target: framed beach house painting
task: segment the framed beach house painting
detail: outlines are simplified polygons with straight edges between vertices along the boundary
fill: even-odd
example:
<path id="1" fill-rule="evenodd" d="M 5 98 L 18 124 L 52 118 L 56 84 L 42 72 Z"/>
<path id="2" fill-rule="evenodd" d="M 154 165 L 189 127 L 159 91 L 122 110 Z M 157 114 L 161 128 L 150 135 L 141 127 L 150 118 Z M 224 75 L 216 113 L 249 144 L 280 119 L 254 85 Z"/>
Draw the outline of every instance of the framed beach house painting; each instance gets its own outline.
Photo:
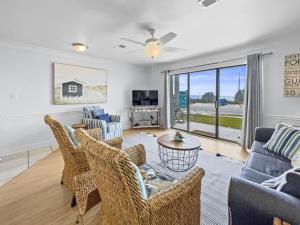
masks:
<path id="1" fill-rule="evenodd" d="M 63 64 L 59 63 L 54 63 L 54 104 L 84 104 L 107 103 L 107 71 L 105 70 L 71 65 Z"/>

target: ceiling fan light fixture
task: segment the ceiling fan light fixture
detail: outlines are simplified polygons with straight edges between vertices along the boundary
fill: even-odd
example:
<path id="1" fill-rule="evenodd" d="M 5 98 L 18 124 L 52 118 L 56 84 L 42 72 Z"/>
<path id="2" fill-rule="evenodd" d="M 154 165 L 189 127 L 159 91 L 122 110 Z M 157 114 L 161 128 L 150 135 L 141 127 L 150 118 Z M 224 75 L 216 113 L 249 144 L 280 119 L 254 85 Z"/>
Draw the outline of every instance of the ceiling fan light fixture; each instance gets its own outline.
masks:
<path id="1" fill-rule="evenodd" d="M 75 51 L 79 52 L 83 52 L 87 50 L 88 48 L 88 46 L 82 43 L 72 43 L 72 47 L 73 47 Z"/>
<path id="2" fill-rule="evenodd" d="M 161 50 L 161 47 L 159 43 L 155 42 L 151 42 L 147 43 L 147 44 L 145 48 L 145 51 L 146 55 L 152 58 L 156 57 L 160 54 Z"/>

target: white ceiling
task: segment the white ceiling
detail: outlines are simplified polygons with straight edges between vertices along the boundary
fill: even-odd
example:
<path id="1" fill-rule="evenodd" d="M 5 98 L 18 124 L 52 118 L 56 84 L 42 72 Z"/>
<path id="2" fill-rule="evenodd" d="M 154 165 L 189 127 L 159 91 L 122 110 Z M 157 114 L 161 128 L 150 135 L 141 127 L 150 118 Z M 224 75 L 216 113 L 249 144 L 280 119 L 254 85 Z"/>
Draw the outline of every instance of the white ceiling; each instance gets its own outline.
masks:
<path id="1" fill-rule="evenodd" d="M 280 34 L 300 30 L 300 0 L 223 0 L 207 8 L 201 7 L 195 0 L 84 0 L 0 0 L 0 38 L 10 40 L 23 42 L 56 49 L 72 51 L 70 43 L 75 42 L 85 42 L 90 48 L 83 54 L 137 64 L 144 64 L 151 63 L 151 59 L 147 58 L 142 51 L 132 54 L 125 53 L 138 49 L 138 46 L 121 41 L 120 36 L 142 41 L 149 37 L 144 27 L 150 26 L 156 28 L 158 37 L 172 31 L 179 35 L 167 45 L 187 49 L 187 51 L 179 53 L 165 53 L 158 57 L 154 62 L 166 62 L 238 46 Z M 127 45 L 126 49 L 114 48 L 118 43 Z"/>

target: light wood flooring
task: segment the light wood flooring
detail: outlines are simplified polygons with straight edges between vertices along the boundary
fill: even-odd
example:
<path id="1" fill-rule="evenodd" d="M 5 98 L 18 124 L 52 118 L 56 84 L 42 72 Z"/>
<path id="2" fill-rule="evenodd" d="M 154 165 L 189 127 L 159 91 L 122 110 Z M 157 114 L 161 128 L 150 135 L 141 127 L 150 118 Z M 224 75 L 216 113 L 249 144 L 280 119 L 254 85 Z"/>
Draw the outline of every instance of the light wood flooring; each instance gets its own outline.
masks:
<path id="1" fill-rule="evenodd" d="M 33 166 L 16 177 L 0 188 L 0 225 L 68 225 L 75 224 L 78 209 L 70 207 L 71 194 L 67 190 L 60 182 L 63 165 L 63 160 L 60 151 L 57 150 L 39 161 Z M 199 137 L 201 141 L 203 150 L 218 153 L 240 160 L 246 160 L 248 153 L 244 150 L 239 146 L 234 144 L 207 138 Z M 124 136 L 132 135 L 141 132 L 141 131 L 158 135 L 175 133 L 175 130 L 168 130 L 150 129 L 148 130 L 128 130 L 124 132 Z M 96 224 L 96 215 L 99 210 L 99 205 L 87 213 L 84 218 L 85 225 L 89 225 Z"/>

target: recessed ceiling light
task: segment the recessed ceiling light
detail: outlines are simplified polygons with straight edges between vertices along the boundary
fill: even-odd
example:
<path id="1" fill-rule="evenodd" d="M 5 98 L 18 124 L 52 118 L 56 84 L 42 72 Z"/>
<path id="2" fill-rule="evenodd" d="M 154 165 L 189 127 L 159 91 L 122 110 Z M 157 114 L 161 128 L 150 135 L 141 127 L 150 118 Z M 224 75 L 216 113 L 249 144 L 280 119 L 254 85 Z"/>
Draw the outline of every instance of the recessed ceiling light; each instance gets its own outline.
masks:
<path id="1" fill-rule="evenodd" d="M 88 48 L 88 46 L 84 44 L 80 43 L 72 43 L 72 47 L 73 47 L 75 51 L 79 52 L 83 52 L 87 50 Z"/>

